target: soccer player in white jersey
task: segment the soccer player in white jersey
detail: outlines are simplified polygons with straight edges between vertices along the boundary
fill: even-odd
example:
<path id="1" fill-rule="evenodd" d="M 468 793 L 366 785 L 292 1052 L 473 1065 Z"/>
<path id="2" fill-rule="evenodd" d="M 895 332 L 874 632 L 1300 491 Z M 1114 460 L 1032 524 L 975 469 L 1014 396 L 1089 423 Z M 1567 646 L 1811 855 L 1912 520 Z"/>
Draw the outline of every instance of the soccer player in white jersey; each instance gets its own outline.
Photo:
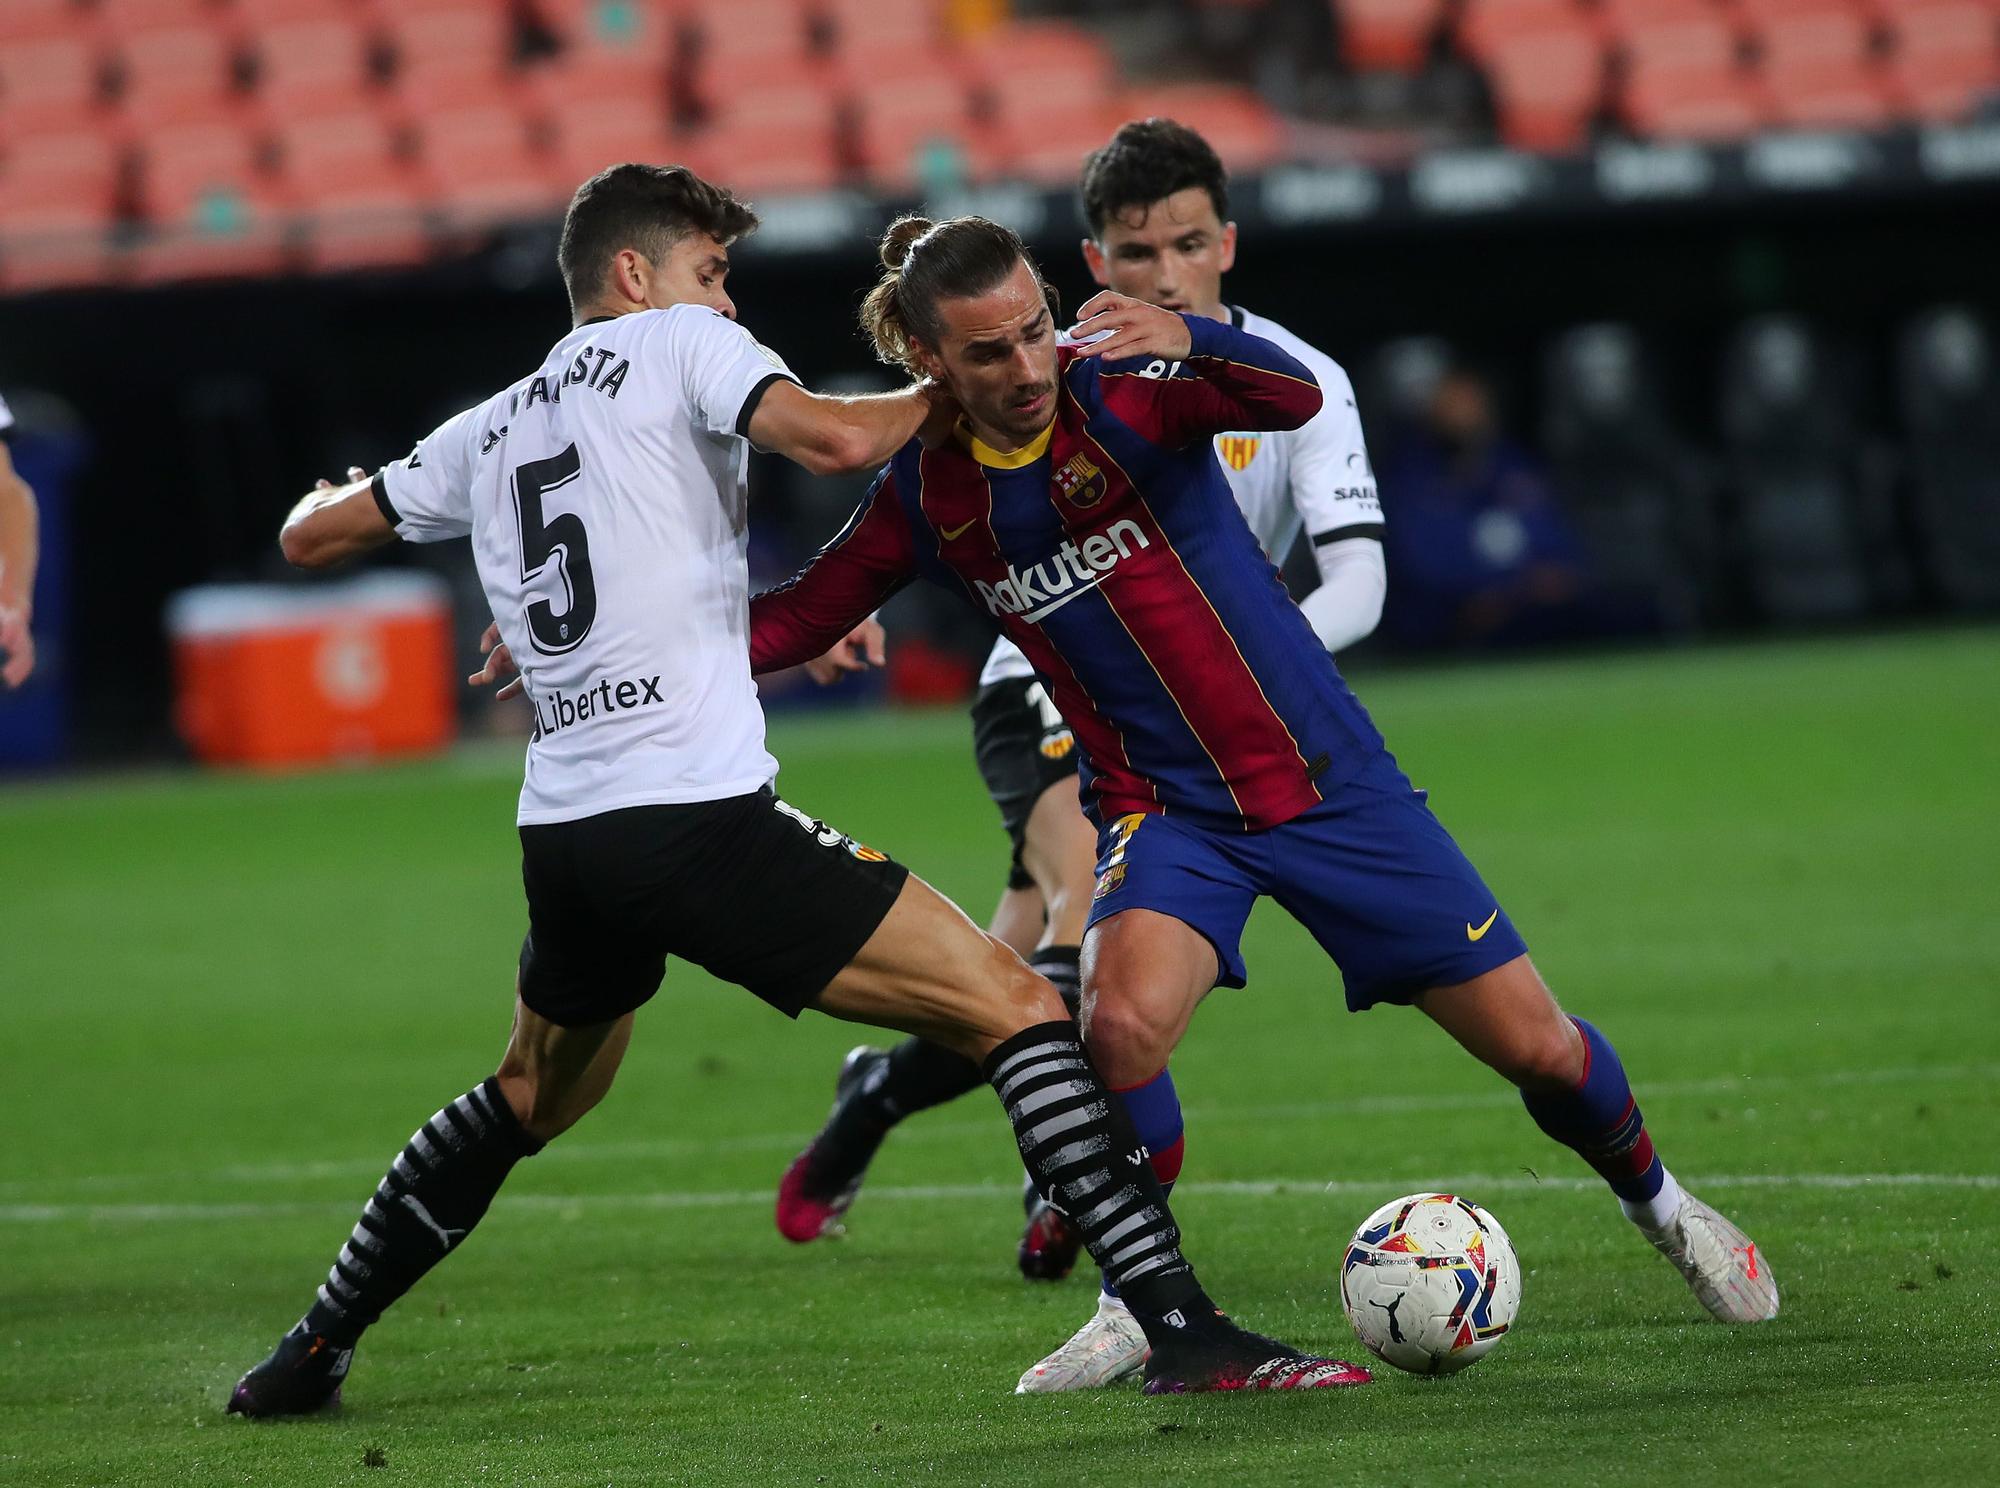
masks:
<path id="1" fill-rule="evenodd" d="M 1386 587 L 1381 537 L 1383 517 L 1349 378 L 1331 358 L 1272 321 L 1224 303 L 1221 281 L 1234 263 L 1237 230 L 1228 219 L 1227 178 L 1222 162 L 1198 133 L 1174 121 L 1156 118 L 1126 124 L 1086 162 L 1080 189 L 1091 235 L 1082 248 L 1097 284 L 1175 311 L 1226 320 L 1280 345 L 1310 368 L 1325 394 L 1322 411 L 1297 430 L 1218 435 L 1216 456 L 1252 531 L 1273 561 L 1282 562 L 1303 531 L 1311 542 L 1321 581 L 1300 605 L 1322 644 L 1335 653 L 1370 634 L 1379 619 Z M 1095 877 L 1096 836 L 1079 807 L 1072 737 L 1020 650 L 1002 637 L 985 665 L 973 711 L 977 763 L 1014 845 L 1008 884 L 989 928 L 1029 960 L 1076 1005 L 1079 953 Z M 800 1243 L 837 1230 L 879 1143 L 901 1118 L 956 1097 L 980 1083 L 976 1066 L 934 1043 L 914 1039 L 892 1050 L 856 1049 L 842 1065 L 837 1104 L 824 1129 L 784 1176 L 776 1210 L 781 1233 Z M 1144 1362 L 1144 1337 L 1115 1300 L 1078 1339 L 1022 1377 L 1024 1391 L 1102 1384 Z M 1073 1226 L 1031 1191 L 1018 1265 L 1031 1278 L 1056 1280 L 1070 1271 L 1079 1248 Z M 1170 1183 L 1179 1144 L 1154 1158 Z"/>
<path id="2" fill-rule="evenodd" d="M 15 421 L 6 401 L 0 398 L 0 682 L 11 689 L 23 685 L 34 671 L 35 652 L 31 629 L 33 590 L 38 561 L 39 517 L 33 490 L 13 467 L 9 445 Z"/>
<path id="3" fill-rule="evenodd" d="M 875 466 L 951 407 L 928 387 L 849 400 L 812 395 L 736 321 L 725 285 L 730 244 L 756 226 L 753 212 L 684 168 L 622 164 L 584 183 L 569 206 L 558 254 L 576 321 L 533 373 L 448 421 L 370 479 L 318 490 L 296 505 L 280 537 L 292 562 L 318 567 L 391 541 L 470 537 L 483 590 L 536 714 L 518 815 L 530 928 L 520 952 L 512 1037 L 495 1074 L 440 1109 L 411 1138 L 368 1201 L 306 1314 L 236 1387 L 227 1409 L 254 1417 L 310 1413 L 335 1401 L 361 1333 L 472 1231 L 513 1166 L 572 1125 L 603 1097 L 670 954 L 697 964 L 794 1016 L 806 1008 L 930 1037 L 987 1066 L 1032 1174 L 1078 1210 L 1090 1245 L 1155 1333 L 1152 1389 L 1319 1388 L 1363 1382 L 1367 1373 L 1240 1330 L 1203 1295 L 1130 1123 L 1103 1087 L 1054 988 L 907 870 L 780 800 L 749 664 L 746 469 L 751 442 L 820 472 Z"/>

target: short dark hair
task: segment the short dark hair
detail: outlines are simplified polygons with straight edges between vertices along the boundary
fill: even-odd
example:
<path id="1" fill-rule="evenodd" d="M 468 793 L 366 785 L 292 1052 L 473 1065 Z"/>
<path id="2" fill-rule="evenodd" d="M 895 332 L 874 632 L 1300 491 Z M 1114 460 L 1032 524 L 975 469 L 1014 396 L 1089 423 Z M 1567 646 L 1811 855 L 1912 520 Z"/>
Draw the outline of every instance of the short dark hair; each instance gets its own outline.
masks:
<path id="1" fill-rule="evenodd" d="M 698 231 L 728 244 L 753 232 L 760 221 L 755 212 L 726 189 L 705 180 L 685 167 L 627 163 L 611 166 L 584 182 L 573 196 L 564 219 L 557 256 L 573 310 L 579 310 L 600 294 L 614 255 L 633 247 L 659 264 L 675 243 Z"/>
<path id="2" fill-rule="evenodd" d="M 1058 303 L 1030 253 L 1014 230 L 979 216 L 963 216 L 940 223 L 909 214 L 892 223 L 881 240 L 880 255 L 885 272 L 863 302 L 860 318 L 882 361 L 918 373 L 912 347 L 918 341 L 936 347 L 943 329 L 938 300 L 978 296 L 998 286 L 1024 261 L 1041 288 L 1052 317 L 1060 315 Z"/>
<path id="3" fill-rule="evenodd" d="M 1213 148 L 1194 130 L 1172 119 L 1154 117 L 1122 125 L 1108 143 L 1086 157 L 1080 185 L 1084 213 L 1094 236 L 1100 236 L 1110 220 L 1136 208 L 1143 208 L 1185 189 L 1198 188 L 1207 191 L 1219 219 L 1228 220 L 1227 172 Z"/>

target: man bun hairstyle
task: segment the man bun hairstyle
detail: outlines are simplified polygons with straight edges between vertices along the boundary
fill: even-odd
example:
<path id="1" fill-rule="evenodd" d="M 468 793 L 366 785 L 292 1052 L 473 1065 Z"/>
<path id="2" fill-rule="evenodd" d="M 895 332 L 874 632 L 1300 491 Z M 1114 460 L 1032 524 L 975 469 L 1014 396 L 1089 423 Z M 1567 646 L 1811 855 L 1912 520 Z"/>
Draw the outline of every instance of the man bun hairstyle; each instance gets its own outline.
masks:
<path id="1" fill-rule="evenodd" d="M 574 310 L 579 311 L 601 293 L 615 254 L 630 247 L 660 265 L 676 242 L 698 233 L 728 244 L 748 235 L 758 227 L 758 214 L 726 189 L 705 180 L 686 167 L 627 163 L 610 166 L 583 183 L 573 196 L 565 216 L 558 247 L 558 263 Z"/>
<path id="2" fill-rule="evenodd" d="M 1172 119 L 1154 117 L 1122 125 L 1109 142 L 1086 157 L 1080 188 L 1084 212 L 1094 237 L 1101 238 L 1107 224 L 1183 190 L 1199 187 L 1209 195 L 1219 220 L 1228 221 L 1227 171 L 1211 146 L 1194 130 Z"/>
<path id="3" fill-rule="evenodd" d="M 922 376 L 914 350 L 917 342 L 936 347 L 945 328 L 938 308 L 940 300 L 972 297 L 988 292 L 1006 280 L 1018 264 L 1025 261 L 1041 288 L 1053 318 L 1059 315 L 1058 302 L 1019 236 L 1007 227 L 978 216 L 964 216 L 937 223 L 917 215 L 905 215 L 891 224 L 880 241 L 880 258 L 885 272 L 861 304 L 860 320 L 881 361 Z"/>

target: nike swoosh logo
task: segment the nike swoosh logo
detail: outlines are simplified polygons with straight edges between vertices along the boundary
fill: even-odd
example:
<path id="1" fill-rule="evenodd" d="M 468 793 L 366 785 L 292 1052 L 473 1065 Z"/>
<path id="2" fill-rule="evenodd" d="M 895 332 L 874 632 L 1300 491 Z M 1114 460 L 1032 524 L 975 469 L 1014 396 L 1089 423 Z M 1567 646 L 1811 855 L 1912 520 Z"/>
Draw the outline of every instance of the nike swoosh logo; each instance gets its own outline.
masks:
<path id="1" fill-rule="evenodd" d="M 1466 925 L 1466 932 L 1468 940 L 1472 942 L 1478 942 L 1484 936 L 1496 921 L 1498 911 L 1496 907 L 1486 920 L 1475 929 L 1468 921 Z"/>
<path id="2" fill-rule="evenodd" d="M 953 541 L 960 537 L 973 525 L 975 521 L 968 521 L 955 528 L 940 528 L 940 535 L 946 541 Z"/>

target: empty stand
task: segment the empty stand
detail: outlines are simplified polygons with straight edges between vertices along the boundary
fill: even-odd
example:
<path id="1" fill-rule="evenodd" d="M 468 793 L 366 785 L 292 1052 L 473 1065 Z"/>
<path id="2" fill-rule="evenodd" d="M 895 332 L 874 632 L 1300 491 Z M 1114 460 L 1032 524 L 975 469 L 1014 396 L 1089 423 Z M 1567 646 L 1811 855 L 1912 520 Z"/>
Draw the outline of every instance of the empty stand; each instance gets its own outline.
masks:
<path id="1" fill-rule="evenodd" d="M 1349 66 L 1359 70 L 1381 69 L 1413 73 L 1424 67 L 1445 21 L 1446 0 L 1329 0 L 1343 57 Z"/>
<path id="2" fill-rule="evenodd" d="M 1988 323 L 1968 307 L 1950 306 L 1924 312 L 1905 328 L 1898 347 L 1899 403 L 1913 449 L 1911 473 L 1918 538 L 1929 579 L 1940 596 L 1953 607 L 1984 610 L 2000 609 L 2000 374 L 1995 371 L 1993 337 Z"/>

